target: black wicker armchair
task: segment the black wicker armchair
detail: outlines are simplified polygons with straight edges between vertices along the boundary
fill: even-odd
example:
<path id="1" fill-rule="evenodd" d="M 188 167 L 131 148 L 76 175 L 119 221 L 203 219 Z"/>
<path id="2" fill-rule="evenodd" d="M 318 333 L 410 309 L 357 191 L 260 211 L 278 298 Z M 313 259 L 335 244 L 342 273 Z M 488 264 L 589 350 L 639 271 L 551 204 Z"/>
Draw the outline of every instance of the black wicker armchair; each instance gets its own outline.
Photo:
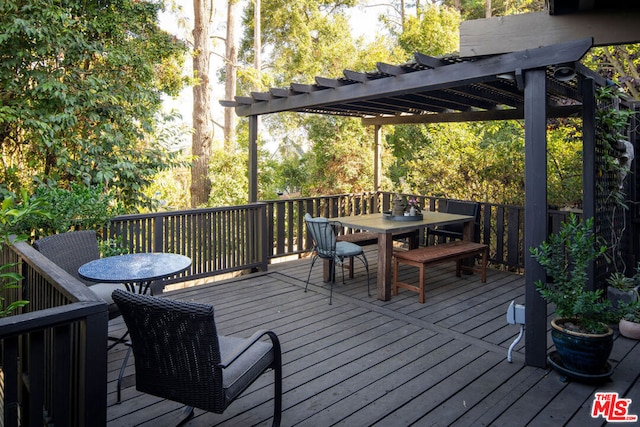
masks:
<path id="1" fill-rule="evenodd" d="M 135 362 L 136 389 L 140 391 L 187 405 L 184 417 L 192 417 L 194 408 L 221 414 L 248 387 L 270 367 L 274 370 L 274 387 L 275 391 L 273 425 L 280 425 L 282 402 L 282 367 L 280 343 L 275 333 L 270 331 L 257 331 L 248 339 L 218 335 L 214 319 L 214 308 L 209 305 L 178 301 L 116 290 L 112 295 L 129 329 Z M 271 341 L 259 340 L 266 335 Z"/>
<path id="2" fill-rule="evenodd" d="M 94 260 L 100 258 L 100 255 L 96 232 L 92 230 L 81 230 L 51 235 L 37 240 L 33 243 L 33 247 L 66 272 L 89 287 L 95 293 L 107 303 L 109 307 L 109 320 L 113 319 L 119 316 L 118 308 L 115 304 L 111 296 L 114 290 L 119 289 L 126 289 L 125 284 L 115 283 L 98 283 L 87 281 L 80 277 L 78 273 L 79 267 L 86 263 Z M 116 343 L 122 340 L 119 338 L 114 340 Z"/>
<path id="3" fill-rule="evenodd" d="M 480 241 L 480 230 L 479 226 L 480 216 L 480 203 L 452 200 L 447 200 L 444 212 L 448 213 L 472 216 L 475 218 L 473 225 L 474 225 L 472 239 L 475 243 Z M 438 236 L 447 240 L 459 240 L 463 238 L 463 233 L 464 223 L 455 223 L 457 224 L 452 224 L 440 226 L 433 228 L 428 228 L 428 235 Z"/>

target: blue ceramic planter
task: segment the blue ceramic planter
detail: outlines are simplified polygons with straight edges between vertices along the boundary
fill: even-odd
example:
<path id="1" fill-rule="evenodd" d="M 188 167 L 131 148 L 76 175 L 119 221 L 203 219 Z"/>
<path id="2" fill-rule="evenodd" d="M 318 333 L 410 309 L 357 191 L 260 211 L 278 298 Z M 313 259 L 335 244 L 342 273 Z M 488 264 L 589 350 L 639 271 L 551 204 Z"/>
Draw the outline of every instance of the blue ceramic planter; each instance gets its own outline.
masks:
<path id="1" fill-rule="evenodd" d="M 580 373 L 589 374 L 598 374 L 606 370 L 609 356 L 613 346 L 613 332 L 609 327 L 607 333 L 597 335 L 580 333 L 567 330 L 562 327 L 562 319 L 556 319 L 552 321 L 552 338 L 559 356 L 566 368 Z"/>

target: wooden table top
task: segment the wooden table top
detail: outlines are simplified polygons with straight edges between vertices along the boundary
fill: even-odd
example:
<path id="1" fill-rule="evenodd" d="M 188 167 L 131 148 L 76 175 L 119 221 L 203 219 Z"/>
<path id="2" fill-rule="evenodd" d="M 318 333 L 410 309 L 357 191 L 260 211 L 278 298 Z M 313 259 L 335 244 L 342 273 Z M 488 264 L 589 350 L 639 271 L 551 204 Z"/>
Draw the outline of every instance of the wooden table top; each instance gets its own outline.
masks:
<path id="1" fill-rule="evenodd" d="M 446 213 L 430 211 L 422 211 L 423 216 L 422 220 L 410 221 L 401 221 L 388 219 L 381 213 L 334 218 L 347 227 L 383 233 L 408 231 L 429 226 L 433 226 L 472 221 L 475 220 L 473 216 Z"/>

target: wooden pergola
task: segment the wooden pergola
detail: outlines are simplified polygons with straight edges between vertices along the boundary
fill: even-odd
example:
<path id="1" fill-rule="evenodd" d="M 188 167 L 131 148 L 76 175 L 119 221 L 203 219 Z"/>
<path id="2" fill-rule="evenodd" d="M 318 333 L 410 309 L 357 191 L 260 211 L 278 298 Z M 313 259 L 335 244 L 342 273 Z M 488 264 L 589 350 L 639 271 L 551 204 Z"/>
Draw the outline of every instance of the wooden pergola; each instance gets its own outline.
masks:
<path id="1" fill-rule="evenodd" d="M 258 118 L 262 115 L 283 112 L 297 112 L 355 117 L 375 127 L 376 183 L 378 189 L 380 169 L 380 129 L 383 125 L 525 119 L 525 248 L 541 245 L 547 236 L 547 206 L 547 189 L 539 183 L 547 183 L 546 132 L 546 119 L 581 114 L 583 122 L 584 164 L 583 169 L 584 217 L 595 216 L 595 90 L 598 85 L 605 85 L 606 81 L 578 62 L 594 44 L 590 38 L 555 45 L 492 56 L 468 58 L 452 57 L 439 58 L 416 54 L 413 62 L 396 65 L 379 63 L 376 71 L 367 73 L 345 70 L 342 78 L 316 77 L 314 84 L 292 84 L 287 88 L 273 88 L 266 92 L 254 92 L 248 97 L 236 97 L 235 101 L 221 101 L 224 106 L 234 107 L 238 116 L 249 118 L 249 188 L 250 202 L 257 201 L 257 150 Z M 530 257 L 525 257 L 526 364 L 536 366 L 546 366 L 546 333 L 547 327 L 546 304 L 536 291 L 534 282 L 545 279 L 545 271 Z"/>

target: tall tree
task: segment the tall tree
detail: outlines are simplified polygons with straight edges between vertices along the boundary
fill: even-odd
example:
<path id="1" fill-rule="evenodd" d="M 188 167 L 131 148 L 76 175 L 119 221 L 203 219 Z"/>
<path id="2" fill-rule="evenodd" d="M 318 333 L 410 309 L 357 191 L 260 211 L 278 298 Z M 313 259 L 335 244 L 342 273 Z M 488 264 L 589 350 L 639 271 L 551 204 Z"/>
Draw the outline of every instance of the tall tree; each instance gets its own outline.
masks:
<path id="1" fill-rule="evenodd" d="M 585 61 L 589 66 L 597 70 L 603 77 L 617 82 L 623 88 L 626 93 L 634 99 L 640 99 L 640 43 L 634 44 L 594 48 L 587 57 Z"/>
<path id="2" fill-rule="evenodd" d="M 114 193 L 130 208 L 150 204 L 142 191 L 159 171 L 176 164 L 175 159 L 159 142 L 155 134 L 164 93 L 176 95 L 182 86 L 181 72 L 186 46 L 174 37 L 160 29 L 158 23 L 159 4 L 126 0 L 107 0 L 99 2 L 68 0 L 53 2 L 42 0 L 5 0 L 0 3 L 0 128 L 2 159 L 0 182 L 12 191 L 24 186 L 31 191 L 38 184 L 57 184 L 62 188 L 76 182 L 88 186 L 100 184 Z"/>
<path id="3" fill-rule="evenodd" d="M 193 0 L 194 14 L 194 22 L 193 37 L 194 41 L 193 68 L 197 82 L 193 87 L 193 124 L 194 130 L 192 138 L 192 154 L 194 158 L 191 173 L 191 184 L 190 191 L 192 207 L 207 205 L 211 188 L 211 183 L 208 173 L 213 133 L 213 128 L 211 120 L 209 78 L 210 51 L 209 47 L 210 39 L 210 28 L 213 12 L 213 5 L 212 0 Z"/>
<path id="4" fill-rule="evenodd" d="M 237 62 L 238 58 L 236 43 L 235 26 L 236 12 L 238 0 L 228 0 L 226 26 L 225 49 L 225 99 L 230 100 L 236 95 Z M 224 111 L 224 142 L 225 150 L 229 150 L 235 145 L 236 133 L 236 118 L 234 109 L 227 107 Z"/>

